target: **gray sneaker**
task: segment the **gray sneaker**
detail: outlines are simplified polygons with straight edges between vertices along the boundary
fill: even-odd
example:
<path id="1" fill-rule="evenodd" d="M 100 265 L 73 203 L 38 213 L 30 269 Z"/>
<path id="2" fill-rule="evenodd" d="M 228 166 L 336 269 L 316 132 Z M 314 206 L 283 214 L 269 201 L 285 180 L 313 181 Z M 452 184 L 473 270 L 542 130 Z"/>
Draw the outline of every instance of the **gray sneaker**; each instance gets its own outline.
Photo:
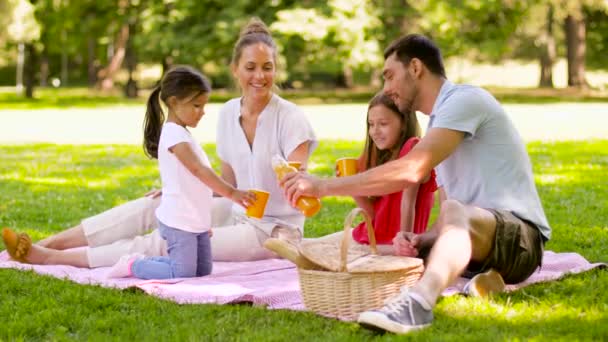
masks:
<path id="1" fill-rule="evenodd" d="M 378 328 L 387 331 L 399 334 L 405 334 L 411 331 L 421 329 L 430 325 L 433 320 L 433 315 L 432 310 L 427 310 L 423 308 L 421 304 L 411 297 L 408 290 L 403 290 L 400 294 L 388 300 L 384 307 L 378 310 L 374 310 L 363 312 L 358 316 L 358 322 L 362 325 L 374 328 Z"/>

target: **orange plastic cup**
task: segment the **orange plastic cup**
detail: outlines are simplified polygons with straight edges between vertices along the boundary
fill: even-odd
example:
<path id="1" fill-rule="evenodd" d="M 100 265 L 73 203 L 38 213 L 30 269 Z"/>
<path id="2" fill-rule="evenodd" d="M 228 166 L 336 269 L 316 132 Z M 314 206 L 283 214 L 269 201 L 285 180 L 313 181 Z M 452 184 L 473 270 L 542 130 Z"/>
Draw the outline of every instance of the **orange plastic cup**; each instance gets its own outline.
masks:
<path id="1" fill-rule="evenodd" d="M 340 177 L 351 176 L 357 174 L 358 170 L 357 169 L 358 159 L 356 158 L 344 157 L 346 158 L 341 158 L 336 161 L 337 168 L 339 172 Z"/>
<path id="2" fill-rule="evenodd" d="M 289 166 L 293 167 L 297 170 L 300 170 L 302 163 L 297 161 L 289 161 L 288 164 Z"/>
<path id="3" fill-rule="evenodd" d="M 264 215 L 266 205 L 270 196 L 269 192 L 264 191 L 262 190 L 252 189 L 248 191 L 256 194 L 256 201 L 248 207 L 247 206 L 246 213 L 247 216 L 256 218 L 261 219 Z"/>

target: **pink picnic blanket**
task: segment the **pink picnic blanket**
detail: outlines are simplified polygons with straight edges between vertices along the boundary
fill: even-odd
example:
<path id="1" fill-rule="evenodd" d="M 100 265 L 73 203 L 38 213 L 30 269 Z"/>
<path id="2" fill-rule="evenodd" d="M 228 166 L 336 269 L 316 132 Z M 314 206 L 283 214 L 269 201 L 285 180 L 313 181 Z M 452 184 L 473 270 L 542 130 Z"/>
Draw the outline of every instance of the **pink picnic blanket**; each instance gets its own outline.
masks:
<path id="1" fill-rule="evenodd" d="M 250 262 L 214 262 L 213 274 L 206 277 L 143 281 L 135 278 L 111 279 L 106 277 L 107 268 L 88 269 L 59 265 L 47 266 L 22 264 L 11 260 L 5 251 L 0 254 L 0 268 L 12 268 L 24 270 L 32 270 L 37 273 L 73 281 L 82 284 L 91 284 L 122 289 L 130 287 L 136 287 L 151 295 L 181 303 L 210 303 L 221 304 L 246 302 L 275 309 L 305 310 L 300 293 L 297 271 L 291 262 L 279 259 L 273 259 Z M 545 251 L 543 259 L 543 266 L 524 282 L 514 285 L 508 285 L 507 290 L 512 291 L 531 284 L 556 280 L 567 274 L 579 273 L 598 267 L 606 267 L 605 263 L 590 263 L 577 253 L 557 253 Z M 461 278 L 452 286 L 445 290 L 444 295 L 450 295 L 461 292 L 467 279 Z"/>

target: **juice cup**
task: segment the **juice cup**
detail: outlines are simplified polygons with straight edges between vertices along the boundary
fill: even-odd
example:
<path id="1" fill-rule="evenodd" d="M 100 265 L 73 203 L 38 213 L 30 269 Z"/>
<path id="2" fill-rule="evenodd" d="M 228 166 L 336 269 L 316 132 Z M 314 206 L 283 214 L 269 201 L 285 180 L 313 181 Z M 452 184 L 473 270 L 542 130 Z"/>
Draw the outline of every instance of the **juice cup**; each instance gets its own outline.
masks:
<path id="1" fill-rule="evenodd" d="M 264 191 L 255 189 L 248 190 L 255 194 L 256 198 L 255 202 L 250 205 L 246 210 L 246 215 L 250 217 L 261 219 L 264 215 L 265 208 L 270 195 L 269 192 Z"/>
<path id="2" fill-rule="evenodd" d="M 336 163 L 339 174 L 340 177 L 351 176 L 357 174 L 357 168 L 358 160 L 355 158 L 351 158 L 347 157 L 345 158 L 341 158 L 336 161 Z"/>

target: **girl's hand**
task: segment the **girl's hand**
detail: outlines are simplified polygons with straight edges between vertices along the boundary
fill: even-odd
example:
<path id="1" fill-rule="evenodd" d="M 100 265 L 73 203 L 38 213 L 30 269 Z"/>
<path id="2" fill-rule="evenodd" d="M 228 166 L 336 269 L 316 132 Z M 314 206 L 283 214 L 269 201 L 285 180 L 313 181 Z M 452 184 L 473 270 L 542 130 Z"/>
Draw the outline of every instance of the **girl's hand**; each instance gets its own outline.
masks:
<path id="1" fill-rule="evenodd" d="M 401 256 L 414 257 L 418 256 L 418 247 L 420 240 L 420 236 L 416 234 L 409 232 L 404 233 L 400 231 L 393 240 L 393 246 L 395 254 Z"/>
<path id="2" fill-rule="evenodd" d="M 246 208 L 253 204 L 254 203 L 256 199 L 256 195 L 252 192 L 247 191 L 243 191 L 236 189 L 235 188 L 231 195 L 231 200 L 240 205 Z"/>
<path id="3" fill-rule="evenodd" d="M 153 199 L 158 197 L 162 195 L 162 190 L 154 189 L 148 192 L 143 196 L 148 197 L 149 197 Z"/>

